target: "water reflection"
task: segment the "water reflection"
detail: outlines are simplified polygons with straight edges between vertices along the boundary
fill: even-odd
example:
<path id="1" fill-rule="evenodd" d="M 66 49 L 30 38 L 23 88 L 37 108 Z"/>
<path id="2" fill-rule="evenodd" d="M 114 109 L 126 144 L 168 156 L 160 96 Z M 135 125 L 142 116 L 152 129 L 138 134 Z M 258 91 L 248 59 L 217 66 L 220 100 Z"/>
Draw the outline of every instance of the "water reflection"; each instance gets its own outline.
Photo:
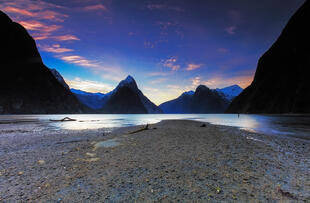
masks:
<path id="1" fill-rule="evenodd" d="M 212 124 L 238 127 L 244 129 L 254 132 L 258 132 L 266 134 L 289 135 L 302 137 L 308 139 L 310 138 L 310 116 L 289 116 L 267 115 L 240 115 L 240 117 L 235 114 L 161 114 L 163 115 L 141 114 L 132 115 L 124 114 L 116 114 L 112 115 L 102 114 L 83 114 L 81 115 L 18 115 L 0 116 L 0 122 L 1 128 L 20 129 L 24 127 L 27 128 L 30 124 L 33 126 L 40 126 L 41 128 L 61 130 L 84 130 L 89 129 L 112 128 L 122 127 L 136 125 L 140 125 L 156 123 L 162 120 L 175 119 L 195 120 L 199 121 L 208 122 Z M 75 118 L 78 121 L 60 122 L 54 122 L 49 120 L 59 120 L 65 117 Z"/>

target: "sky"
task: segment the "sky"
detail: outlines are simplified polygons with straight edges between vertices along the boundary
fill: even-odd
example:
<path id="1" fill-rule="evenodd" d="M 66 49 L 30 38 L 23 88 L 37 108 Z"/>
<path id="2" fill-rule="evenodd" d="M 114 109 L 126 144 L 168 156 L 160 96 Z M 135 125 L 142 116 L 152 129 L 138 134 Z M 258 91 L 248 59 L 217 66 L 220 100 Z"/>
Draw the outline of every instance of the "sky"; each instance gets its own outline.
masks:
<path id="1" fill-rule="evenodd" d="M 259 57 L 268 49 L 277 38 L 289 19 L 305 0 L 262 0 L 258 1 L 240 0 L 92 0 L 0 0 L 0 9 L 10 16 L 14 20 L 24 26 L 35 40 L 44 63 L 50 68 L 54 68 L 60 72 L 70 87 L 86 91 L 107 93 L 115 88 L 120 81 L 128 75 L 132 75 L 145 95 L 156 104 L 176 98 L 184 91 L 194 90 L 198 85 L 202 84 L 212 88 L 220 88 L 236 84 L 244 88 L 252 82 Z"/>

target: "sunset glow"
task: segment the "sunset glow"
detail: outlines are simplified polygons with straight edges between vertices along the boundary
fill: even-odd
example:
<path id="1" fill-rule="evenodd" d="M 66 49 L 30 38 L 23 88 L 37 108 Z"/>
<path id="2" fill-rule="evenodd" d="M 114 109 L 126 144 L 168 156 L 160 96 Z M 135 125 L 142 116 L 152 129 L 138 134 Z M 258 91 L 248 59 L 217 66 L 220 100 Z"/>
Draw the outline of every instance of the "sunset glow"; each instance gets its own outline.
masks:
<path id="1" fill-rule="evenodd" d="M 57 69 L 63 76 L 71 88 L 77 88 L 85 91 L 105 93 L 112 90 L 120 81 L 130 74 L 136 79 L 139 87 L 154 103 L 158 104 L 178 96 L 185 91 L 193 90 L 202 83 L 210 88 L 220 88 L 231 85 L 237 84 L 244 88 L 248 86 L 253 79 L 258 59 L 269 47 L 275 40 L 288 19 L 303 1 L 301 0 L 283 2 L 279 0 L 254 2 L 245 4 L 240 1 L 223 0 L 225 3 L 217 4 L 213 1 L 179 1 L 175 0 L 163 1 L 145 1 L 137 0 L 131 1 L 109 0 L 104 1 L 98 0 L 79 1 L 9 0 L 0 2 L 0 9 L 7 13 L 12 19 L 24 26 L 36 41 L 39 50 L 44 62 L 48 67 Z M 274 6 L 281 6 L 274 11 Z"/>

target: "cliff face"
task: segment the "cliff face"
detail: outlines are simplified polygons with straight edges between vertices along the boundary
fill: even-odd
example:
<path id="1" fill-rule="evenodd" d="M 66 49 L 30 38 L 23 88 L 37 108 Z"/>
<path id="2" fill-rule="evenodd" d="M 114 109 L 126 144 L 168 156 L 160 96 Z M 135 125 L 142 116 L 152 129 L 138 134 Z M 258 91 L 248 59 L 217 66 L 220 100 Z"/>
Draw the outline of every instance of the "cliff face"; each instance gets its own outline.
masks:
<path id="1" fill-rule="evenodd" d="M 44 65 L 42 61 L 34 40 L 20 24 L 14 22 L 4 13 L 0 11 L 1 36 L 0 41 L 1 45 L 0 66 L 0 114 L 37 113 L 80 113 L 84 110 L 84 106 L 80 104 L 74 95 L 62 85 L 56 79 L 48 68 Z"/>
<path id="2" fill-rule="evenodd" d="M 310 17 L 310 1 L 307 0 L 301 8 L 295 13 L 286 26 L 278 39 L 266 53 L 260 58 L 254 79 L 251 85 L 247 88 L 237 97 L 233 101 L 226 112 L 236 113 L 238 112 L 247 113 L 310 113 L 310 82 L 309 78 L 310 68 L 310 31 L 309 27 Z"/>

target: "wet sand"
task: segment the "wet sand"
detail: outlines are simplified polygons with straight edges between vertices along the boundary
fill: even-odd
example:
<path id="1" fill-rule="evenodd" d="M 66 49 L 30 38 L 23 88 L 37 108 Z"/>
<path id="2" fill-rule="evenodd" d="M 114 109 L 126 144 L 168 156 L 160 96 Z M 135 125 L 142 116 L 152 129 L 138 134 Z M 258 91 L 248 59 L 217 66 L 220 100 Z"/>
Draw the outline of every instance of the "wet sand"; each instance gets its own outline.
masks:
<path id="1" fill-rule="evenodd" d="M 101 130 L 74 131 L 63 134 L 56 133 L 40 135 L 25 132 L 0 134 L 0 202 L 134 202 L 174 202 L 178 201 L 185 202 L 310 202 L 310 142 L 302 139 L 277 136 L 269 136 L 248 132 L 231 127 L 219 126 L 207 124 L 203 128 L 201 122 L 177 120 L 172 120 L 150 125 L 148 130 L 135 132 L 143 126 L 138 126 L 118 129 L 103 136 Z"/>

